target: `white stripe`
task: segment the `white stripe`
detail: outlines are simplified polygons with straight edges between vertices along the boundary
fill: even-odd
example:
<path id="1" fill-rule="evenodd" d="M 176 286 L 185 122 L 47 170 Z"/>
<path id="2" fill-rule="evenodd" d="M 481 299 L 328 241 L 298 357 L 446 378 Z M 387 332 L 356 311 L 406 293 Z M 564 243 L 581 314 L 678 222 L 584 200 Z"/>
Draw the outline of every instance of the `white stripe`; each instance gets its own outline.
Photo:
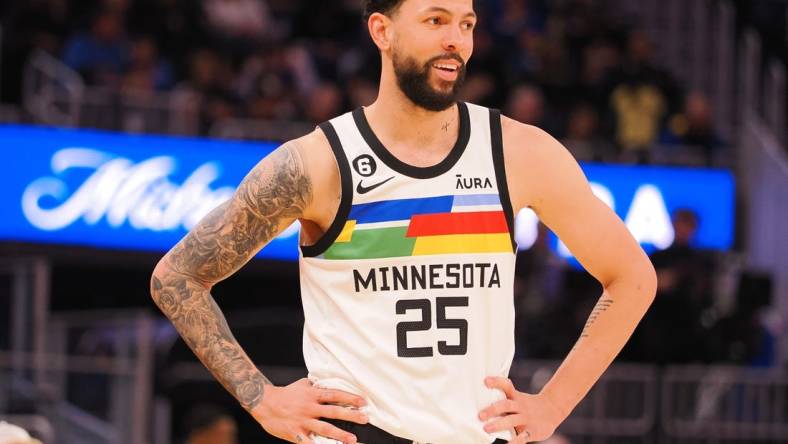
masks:
<path id="1" fill-rule="evenodd" d="M 400 220 L 398 221 L 387 221 L 383 222 L 371 223 L 357 224 L 355 229 L 359 230 L 372 229 L 386 228 L 401 227 L 408 226 L 410 222 L 409 220 Z"/>
<path id="2" fill-rule="evenodd" d="M 494 211 L 502 211 L 502 207 L 499 203 L 494 205 L 486 205 L 464 206 L 454 206 L 451 211 L 455 213 L 466 212 L 471 212 Z"/>

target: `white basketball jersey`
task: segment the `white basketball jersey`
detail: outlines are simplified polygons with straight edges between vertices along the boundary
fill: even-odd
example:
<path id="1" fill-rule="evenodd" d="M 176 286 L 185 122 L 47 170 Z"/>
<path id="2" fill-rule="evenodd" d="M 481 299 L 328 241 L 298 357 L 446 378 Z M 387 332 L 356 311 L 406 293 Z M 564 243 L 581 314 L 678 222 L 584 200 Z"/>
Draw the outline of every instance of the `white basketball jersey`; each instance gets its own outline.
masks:
<path id="1" fill-rule="evenodd" d="M 460 127 L 457 143 L 444 161 L 427 169 L 405 164 L 392 155 L 372 132 L 361 108 L 321 125 L 333 149 L 341 175 L 342 193 L 337 218 L 319 243 L 301 248 L 300 269 L 302 298 L 305 315 L 304 354 L 310 378 L 320 386 L 348 391 L 367 398 L 370 423 L 392 434 L 426 444 L 481 444 L 511 437 L 509 433 L 487 434 L 478 418 L 479 411 L 505 396 L 498 390 L 490 390 L 483 384 L 486 375 L 507 376 L 514 354 L 514 316 L 513 291 L 514 266 L 513 215 L 507 189 L 502 152 L 500 112 L 461 102 L 458 106 Z"/>

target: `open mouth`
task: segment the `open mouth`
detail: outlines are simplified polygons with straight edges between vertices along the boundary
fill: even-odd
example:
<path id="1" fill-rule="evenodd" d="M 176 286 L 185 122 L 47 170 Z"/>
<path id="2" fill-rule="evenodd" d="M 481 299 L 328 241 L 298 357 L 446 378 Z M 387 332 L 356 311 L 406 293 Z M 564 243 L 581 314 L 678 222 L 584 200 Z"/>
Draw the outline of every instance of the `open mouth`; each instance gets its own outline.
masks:
<path id="1" fill-rule="evenodd" d="M 441 63 L 435 63 L 434 62 L 433 67 L 442 71 L 453 73 L 459 70 L 459 65 L 454 64 L 450 63 L 445 63 L 439 62 Z"/>

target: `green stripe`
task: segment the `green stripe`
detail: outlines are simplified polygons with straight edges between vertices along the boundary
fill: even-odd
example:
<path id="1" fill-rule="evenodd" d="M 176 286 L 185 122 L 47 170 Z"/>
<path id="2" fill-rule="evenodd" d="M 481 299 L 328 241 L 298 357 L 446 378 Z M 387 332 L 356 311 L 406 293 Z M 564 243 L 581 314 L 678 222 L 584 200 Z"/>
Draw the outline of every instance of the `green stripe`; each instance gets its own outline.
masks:
<path id="1" fill-rule="evenodd" d="M 408 226 L 398 227 L 363 230 L 356 229 L 353 233 L 351 242 L 335 243 L 323 254 L 326 259 L 366 259 L 411 256 L 415 245 L 416 238 L 406 238 Z"/>

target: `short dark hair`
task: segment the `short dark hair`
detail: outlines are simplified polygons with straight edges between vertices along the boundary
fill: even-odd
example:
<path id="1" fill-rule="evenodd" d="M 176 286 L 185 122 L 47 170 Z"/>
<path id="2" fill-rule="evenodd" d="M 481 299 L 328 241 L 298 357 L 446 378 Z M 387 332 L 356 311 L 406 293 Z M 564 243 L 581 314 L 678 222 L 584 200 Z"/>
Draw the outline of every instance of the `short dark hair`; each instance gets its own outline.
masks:
<path id="1" fill-rule="evenodd" d="M 365 6 L 364 11 L 364 18 L 367 19 L 374 13 L 380 13 L 385 15 L 389 15 L 395 11 L 405 0 L 365 0 L 364 3 Z"/>
<path id="2" fill-rule="evenodd" d="M 364 19 L 367 20 L 374 13 L 380 13 L 389 16 L 406 0 L 364 0 Z M 477 0 L 473 0 L 474 9 L 476 7 L 478 2 Z"/>

